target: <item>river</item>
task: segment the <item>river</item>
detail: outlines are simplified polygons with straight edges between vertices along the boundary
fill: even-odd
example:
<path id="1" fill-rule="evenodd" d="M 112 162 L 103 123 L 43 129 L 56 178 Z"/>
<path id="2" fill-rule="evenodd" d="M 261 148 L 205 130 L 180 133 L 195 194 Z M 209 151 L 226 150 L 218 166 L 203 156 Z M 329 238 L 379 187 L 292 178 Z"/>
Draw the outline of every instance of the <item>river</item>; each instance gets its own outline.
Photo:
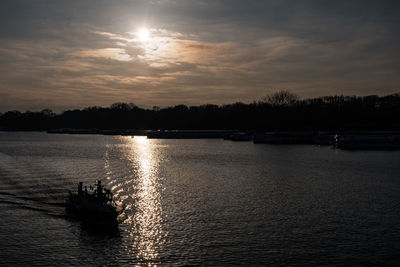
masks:
<path id="1" fill-rule="evenodd" d="M 206 139 L 178 140 L 148 139 L 144 137 L 85 135 L 63 135 L 40 133 L 0 132 L 0 266 L 66 266 L 77 265 L 98 266 L 167 265 L 184 266 L 246 266 L 277 265 L 282 266 L 399 265 L 400 259 L 400 151 L 346 151 L 310 145 L 269 145 Z M 92 185 L 100 178 L 125 208 L 118 229 L 94 229 L 66 215 L 64 205 L 68 190 L 75 189 L 79 181 Z"/>

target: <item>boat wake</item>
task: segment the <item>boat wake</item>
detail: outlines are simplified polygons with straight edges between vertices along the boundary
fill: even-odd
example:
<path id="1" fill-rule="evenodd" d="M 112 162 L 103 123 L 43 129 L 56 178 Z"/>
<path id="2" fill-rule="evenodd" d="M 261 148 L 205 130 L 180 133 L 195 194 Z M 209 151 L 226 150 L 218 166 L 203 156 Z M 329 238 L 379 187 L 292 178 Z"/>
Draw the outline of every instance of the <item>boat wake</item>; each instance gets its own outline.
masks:
<path id="1" fill-rule="evenodd" d="M 12 206 L 13 210 L 16 208 L 34 210 L 51 216 L 64 217 L 65 215 L 64 209 L 65 198 L 67 195 L 65 180 L 61 179 L 44 179 L 43 177 L 53 177 L 60 177 L 50 170 L 33 165 L 26 162 L 3 153 L 0 153 L 0 204 L 7 206 Z"/>

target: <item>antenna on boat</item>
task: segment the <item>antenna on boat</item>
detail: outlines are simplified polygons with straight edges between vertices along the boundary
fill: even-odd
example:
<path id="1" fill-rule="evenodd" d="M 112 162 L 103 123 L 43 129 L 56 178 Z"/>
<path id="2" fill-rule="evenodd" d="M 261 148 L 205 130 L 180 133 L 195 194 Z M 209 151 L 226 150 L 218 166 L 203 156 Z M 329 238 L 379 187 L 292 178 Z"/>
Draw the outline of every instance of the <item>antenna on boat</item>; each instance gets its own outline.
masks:
<path id="1" fill-rule="evenodd" d="M 101 184 L 101 180 L 97 180 L 97 194 L 99 197 L 102 196 L 103 190 L 101 189 L 103 189 Z"/>
<path id="2" fill-rule="evenodd" d="M 82 194 L 82 190 L 83 184 L 82 182 L 79 182 L 78 187 L 78 195 L 81 195 Z"/>

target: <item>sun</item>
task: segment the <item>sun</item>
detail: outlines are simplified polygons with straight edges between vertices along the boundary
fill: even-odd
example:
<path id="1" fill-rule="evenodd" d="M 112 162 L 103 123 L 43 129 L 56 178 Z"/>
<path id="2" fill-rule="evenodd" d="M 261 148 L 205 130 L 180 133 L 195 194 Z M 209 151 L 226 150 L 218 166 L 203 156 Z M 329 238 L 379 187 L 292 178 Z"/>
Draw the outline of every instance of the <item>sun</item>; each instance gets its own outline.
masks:
<path id="1" fill-rule="evenodd" d="M 150 37 L 150 33 L 148 29 L 146 28 L 142 28 L 137 31 L 137 36 L 140 41 L 145 42 L 143 41 L 148 41 Z"/>

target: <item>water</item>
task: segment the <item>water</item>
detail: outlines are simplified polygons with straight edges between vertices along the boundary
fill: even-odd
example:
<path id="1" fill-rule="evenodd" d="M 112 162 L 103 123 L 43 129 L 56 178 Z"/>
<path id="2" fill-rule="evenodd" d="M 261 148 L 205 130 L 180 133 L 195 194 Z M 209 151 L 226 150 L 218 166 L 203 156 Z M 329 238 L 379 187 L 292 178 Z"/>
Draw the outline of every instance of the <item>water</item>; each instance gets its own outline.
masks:
<path id="1" fill-rule="evenodd" d="M 86 265 L 93 266 L 172 265 L 245 266 L 268 265 L 314 266 L 329 265 L 398 265 L 400 258 L 400 151 L 349 151 L 333 150 L 327 147 L 292 145 L 285 146 L 257 145 L 219 140 L 161 140 L 132 137 L 85 135 L 50 135 L 43 133 L 0 133 L 0 266 L 31 266 Z M 78 181 L 91 184 L 100 178 L 106 186 L 110 187 L 126 208 L 121 218 L 122 222 L 116 230 L 94 229 L 66 216 L 63 205 L 68 189 L 75 189 Z"/>

